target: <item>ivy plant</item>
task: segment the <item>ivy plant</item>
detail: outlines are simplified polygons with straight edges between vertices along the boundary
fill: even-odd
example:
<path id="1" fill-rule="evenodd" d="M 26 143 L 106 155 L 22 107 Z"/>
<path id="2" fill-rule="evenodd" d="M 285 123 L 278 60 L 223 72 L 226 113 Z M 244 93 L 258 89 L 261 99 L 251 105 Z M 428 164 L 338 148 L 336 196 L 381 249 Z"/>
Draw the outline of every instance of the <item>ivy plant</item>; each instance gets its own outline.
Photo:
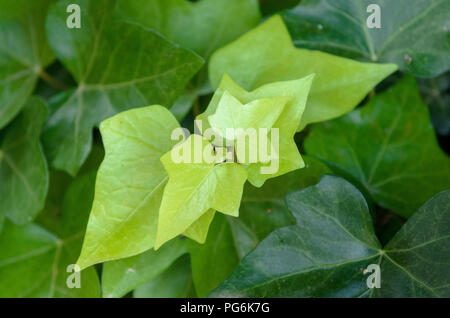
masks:
<path id="1" fill-rule="evenodd" d="M 385 1 L 347 0 L 260 1 L 256 0 L 21 0 L 0 2 L 0 297 L 450 297 L 450 184 L 448 80 L 450 46 L 449 3 L 443 0 Z"/>

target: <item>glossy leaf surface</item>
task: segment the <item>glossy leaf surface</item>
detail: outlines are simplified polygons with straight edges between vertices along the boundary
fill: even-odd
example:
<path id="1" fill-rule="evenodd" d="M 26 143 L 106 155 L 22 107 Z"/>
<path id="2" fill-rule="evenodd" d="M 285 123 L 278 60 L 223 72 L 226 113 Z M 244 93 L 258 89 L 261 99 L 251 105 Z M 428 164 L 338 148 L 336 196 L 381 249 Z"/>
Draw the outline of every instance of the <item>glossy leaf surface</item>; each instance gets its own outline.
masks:
<path id="1" fill-rule="evenodd" d="M 422 103 L 414 78 L 404 78 L 395 86 L 371 100 L 366 106 L 356 110 L 342 118 L 315 126 L 305 142 L 305 148 L 308 154 L 313 155 L 335 167 L 348 173 L 361 182 L 378 204 L 399 214 L 404 217 L 408 217 L 430 198 L 437 193 L 450 188 L 450 159 L 439 147 L 430 121 L 427 107 Z"/>
<path id="2" fill-rule="evenodd" d="M 304 0 L 296 7 L 283 13 L 283 17 L 289 29 L 296 46 L 303 48 L 316 49 L 339 55 L 373 61 L 396 63 L 401 70 L 417 76 L 433 77 L 450 69 L 450 62 L 448 50 L 450 42 L 450 21 L 448 17 L 450 13 L 450 2 L 443 0 L 417 0 L 413 2 L 407 0 L 391 1 L 351 0 Z M 379 28 L 374 24 L 379 20 Z M 379 18 L 375 17 L 379 11 Z M 375 4 L 379 9 L 373 8 Z"/>

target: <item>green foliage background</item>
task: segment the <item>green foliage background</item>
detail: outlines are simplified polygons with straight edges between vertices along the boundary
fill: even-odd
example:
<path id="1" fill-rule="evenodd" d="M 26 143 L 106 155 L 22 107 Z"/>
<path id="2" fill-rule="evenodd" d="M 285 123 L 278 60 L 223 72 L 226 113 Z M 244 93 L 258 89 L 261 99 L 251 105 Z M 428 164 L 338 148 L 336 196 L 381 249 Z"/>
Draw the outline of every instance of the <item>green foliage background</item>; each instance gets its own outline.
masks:
<path id="1" fill-rule="evenodd" d="M 450 119 L 450 2 L 443 0 L 283 0 L 38 0 L 0 0 L 0 297 L 440 297 L 450 297 L 450 162 L 449 153 Z M 177 143 L 169 139 L 173 129 L 181 126 L 193 130 L 196 117 L 217 126 L 234 121 L 219 103 L 228 94 L 237 100 L 236 109 L 257 99 L 258 117 L 240 117 L 241 122 L 256 126 L 269 117 L 270 125 L 280 129 L 281 172 L 266 177 L 256 172 L 260 166 L 222 165 L 173 167 L 165 154 Z M 381 288 L 368 289 L 364 269 L 371 263 L 381 267 Z M 382 28 L 368 29 L 366 7 L 373 2 L 380 5 Z M 66 28 L 67 6 L 74 3 L 81 7 L 81 29 Z M 68 264 L 81 265 L 81 288 L 67 288 Z M 194 183 L 207 167 L 208 186 Z M 183 195 L 200 204 L 180 205 Z M 275 116 L 275 100 L 282 106 Z M 286 103 L 285 94 L 294 99 Z"/>

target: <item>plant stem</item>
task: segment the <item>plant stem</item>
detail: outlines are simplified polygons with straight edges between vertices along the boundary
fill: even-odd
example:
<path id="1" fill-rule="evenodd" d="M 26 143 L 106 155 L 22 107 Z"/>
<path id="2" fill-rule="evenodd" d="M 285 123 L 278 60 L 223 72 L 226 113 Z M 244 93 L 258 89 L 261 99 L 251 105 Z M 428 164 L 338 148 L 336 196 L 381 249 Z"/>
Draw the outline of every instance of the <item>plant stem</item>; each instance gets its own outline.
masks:
<path id="1" fill-rule="evenodd" d="M 194 118 L 195 117 L 196 117 L 200 114 L 199 103 L 199 97 L 197 97 L 194 102 L 193 107 Z"/>
<path id="2" fill-rule="evenodd" d="M 53 87 L 59 90 L 65 90 L 69 88 L 71 88 L 66 84 L 57 80 L 46 72 L 44 71 L 46 70 L 40 70 L 38 74 L 42 79 Z"/>

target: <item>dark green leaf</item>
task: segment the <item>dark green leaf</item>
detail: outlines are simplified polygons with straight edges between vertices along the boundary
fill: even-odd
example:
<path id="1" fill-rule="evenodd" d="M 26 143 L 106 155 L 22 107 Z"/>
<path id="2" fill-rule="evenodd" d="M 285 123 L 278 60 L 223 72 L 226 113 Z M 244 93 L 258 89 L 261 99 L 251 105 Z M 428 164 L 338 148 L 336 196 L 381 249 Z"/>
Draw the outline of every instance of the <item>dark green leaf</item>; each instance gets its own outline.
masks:
<path id="1" fill-rule="evenodd" d="M 66 281 L 73 272 L 67 272 L 68 265 L 74 264 L 81 248 L 81 244 L 94 194 L 95 172 L 78 177 L 70 186 L 65 195 L 63 206 L 63 214 L 57 231 L 53 233 L 34 223 L 21 227 L 15 225 L 7 221 L 0 236 L 0 297 L 98 297 L 100 293 L 100 287 L 97 275 L 93 267 L 80 272 L 81 288 L 67 288 Z"/>
<path id="2" fill-rule="evenodd" d="M 315 184 L 319 181 L 323 174 L 332 172 L 325 165 L 318 160 L 304 155 L 305 167 L 276 178 L 268 180 L 261 188 L 257 188 L 247 183 L 245 187 L 240 209 L 239 218 L 227 218 L 231 226 L 236 246 L 240 259 L 244 256 L 271 232 L 276 229 L 282 227 L 295 224 L 295 219 L 288 210 L 285 201 L 285 196 L 291 191 L 301 189 Z"/>
<path id="3" fill-rule="evenodd" d="M 22 225 L 32 221 L 40 210 L 44 207 L 45 199 L 48 188 L 48 174 L 47 165 L 39 139 L 41 131 L 47 116 L 47 108 L 41 99 L 35 97 L 31 97 L 26 104 L 21 114 L 5 129 L 4 134 L 0 141 L 0 216 L 8 216 L 14 223 Z"/>
<path id="4" fill-rule="evenodd" d="M 185 255 L 177 260 L 164 272 L 154 279 L 136 288 L 133 294 L 135 298 L 192 298 L 196 296 L 193 284 L 189 256 Z"/>
<path id="5" fill-rule="evenodd" d="M 356 188 L 346 181 L 337 177 L 325 176 L 318 185 L 292 193 L 287 198 L 288 206 L 297 219 L 297 225 L 285 227 L 272 232 L 256 249 L 243 259 L 238 267 L 222 285 L 212 292 L 212 297 L 364 297 L 370 296 L 393 297 L 450 297 L 450 275 L 446 269 L 450 264 L 450 191 L 439 193 L 428 202 L 410 219 L 385 248 L 381 249 L 374 232 L 367 204 L 362 195 Z M 381 288 L 368 289 L 364 269 L 370 264 L 380 265 Z"/>
<path id="6" fill-rule="evenodd" d="M 156 30 L 168 38 L 184 47 L 194 51 L 206 59 L 218 48 L 223 46 L 257 25 L 261 18 L 257 0 L 202 0 L 194 2 L 183 0 L 118 0 L 119 14 L 126 19 L 139 23 L 146 27 Z"/>
<path id="7" fill-rule="evenodd" d="M 450 274 L 448 270 L 450 263 L 450 189 L 436 195 L 422 206 L 407 222 L 390 242 L 386 245 L 381 263 L 381 288 L 373 290 L 373 296 L 380 297 L 450 297 Z"/>
<path id="8" fill-rule="evenodd" d="M 419 89 L 424 101 L 429 107 L 432 121 L 437 133 L 441 135 L 448 135 L 450 132 L 450 74 L 446 74 L 439 77 L 430 79 L 423 79 L 418 81 Z"/>
<path id="9" fill-rule="evenodd" d="M 42 0 L 38 1 L 20 0 L 15 1 L 0 1 L 0 129 L 8 123 L 18 114 L 30 95 L 41 72 L 53 59 L 53 55 L 46 41 L 45 34 L 44 23 L 48 7 L 55 0 Z"/>
<path id="10" fill-rule="evenodd" d="M 277 0 L 259 0 L 262 14 L 265 16 L 272 14 L 285 9 L 291 8 L 297 5 L 301 1 L 299 0 L 281 0 L 283 1 Z"/>
<path id="11" fill-rule="evenodd" d="M 191 261 L 192 273 L 195 289 L 199 297 L 203 297 L 222 282 L 231 272 L 238 263 L 238 258 L 231 231 L 230 226 L 227 221 L 225 216 L 218 212 L 211 224 L 206 241 L 203 245 L 191 240 L 189 241 L 188 250 L 191 256 Z"/>
<path id="12" fill-rule="evenodd" d="M 274 231 L 243 259 L 231 276 L 210 295 L 216 297 L 354 297 L 362 294 L 367 288 L 360 268 L 366 268 L 369 263 L 376 263 L 380 247 L 374 233 L 368 207 L 361 193 L 349 183 L 337 177 L 325 176 L 318 185 L 288 195 L 287 200 L 289 208 L 297 220 L 297 225 L 285 227 Z"/>
<path id="13" fill-rule="evenodd" d="M 408 217 L 435 194 L 450 187 L 450 160 L 439 147 L 429 117 L 428 110 L 420 98 L 414 79 L 405 78 L 392 88 L 369 101 L 367 105 L 339 119 L 314 126 L 305 142 L 305 148 L 308 153 L 350 174 L 360 181 L 378 204 L 404 217 Z"/>
<path id="14" fill-rule="evenodd" d="M 51 7 L 46 24 L 49 41 L 56 55 L 69 70 L 79 85 L 77 89 L 67 92 L 64 98 L 55 106 L 57 109 L 50 116 L 44 136 L 44 144 L 53 168 L 65 170 L 74 176 L 90 152 L 92 140 L 92 130 L 102 120 L 126 109 L 154 104 L 159 104 L 169 107 L 183 91 L 190 78 L 196 73 L 203 63 L 202 59 L 193 53 L 168 42 L 156 33 L 137 25 L 118 21 L 113 15 L 116 1 L 104 0 L 91 1 L 83 0 L 64 0 Z M 80 29 L 70 29 L 66 27 L 66 8 L 69 3 L 80 4 L 82 25 Z"/>
<path id="15" fill-rule="evenodd" d="M 105 263 L 103 268 L 102 277 L 102 284 L 103 296 L 108 298 L 113 297 L 121 297 L 137 287 L 154 279 L 164 272 L 177 259 L 182 255 L 187 253 L 186 244 L 188 239 L 175 239 L 168 242 L 156 251 L 152 249 L 135 256 Z"/>
<path id="16" fill-rule="evenodd" d="M 321 50 L 348 57 L 374 61 L 389 62 L 397 64 L 401 70 L 420 76 L 430 77 L 438 75 L 450 69 L 449 47 L 450 43 L 450 2 L 443 0 L 416 0 L 412 2 L 408 0 L 385 1 L 363 0 L 303 0 L 299 6 L 282 14 L 297 47 Z M 380 8 L 380 28 L 369 28 L 366 22 L 372 13 L 367 11 L 369 4 L 378 4 Z"/>

